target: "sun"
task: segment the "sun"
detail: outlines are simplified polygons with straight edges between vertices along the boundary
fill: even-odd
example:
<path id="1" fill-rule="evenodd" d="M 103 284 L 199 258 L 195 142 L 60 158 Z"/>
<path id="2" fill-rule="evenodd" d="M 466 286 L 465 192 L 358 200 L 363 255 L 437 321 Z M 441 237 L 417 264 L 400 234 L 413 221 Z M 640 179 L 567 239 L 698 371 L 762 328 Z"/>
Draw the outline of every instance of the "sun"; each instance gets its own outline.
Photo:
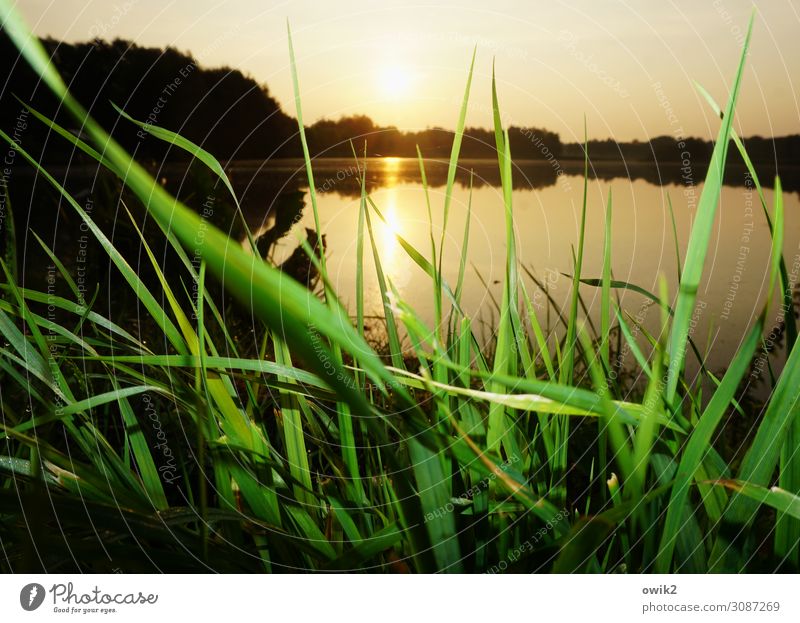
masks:
<path id="1" fill-rule="evenodd" d="M 411 74 L 407 68 L 397 65 L 389 65 L 380 69 L 378 76 L 378 84 L 382 92 L 387 98 L 398 99 L 405 96 L 409 93 L 412 80 Z"/>

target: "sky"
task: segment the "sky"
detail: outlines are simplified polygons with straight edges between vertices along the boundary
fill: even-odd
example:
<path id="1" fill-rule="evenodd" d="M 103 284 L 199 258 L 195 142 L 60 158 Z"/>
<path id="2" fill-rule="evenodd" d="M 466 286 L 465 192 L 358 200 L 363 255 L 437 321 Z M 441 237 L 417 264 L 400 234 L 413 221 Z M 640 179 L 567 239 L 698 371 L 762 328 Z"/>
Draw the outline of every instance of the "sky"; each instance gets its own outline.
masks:
<path id="1" fill-rule="evenodd" d="M 473 48 L 478 48 L 467 125 L 491 127 L 491 74 L 494 61 L 504 124 L 541 127 L 558 132 L 565 142 L 583 139 L 585 115 L 590 138 L 646 139 L 660 135 L 715 137 L 720 122 L 695 88 L 695 81 L 707 89 L 720 104 L 725 103 L 736 69 L 749 17 L 756 6 L 754 32 L 735 122 L 741 135 L 778 136 L 800 132 L 800 3 L 795 0 L 670 0 L 657 1 L 567 0 L 394 1 L 248 0 L 19 0 L 18 6 L 36 34 L 68 41 L 125 38 L 144 46 L 170 46 L 192 53 L 203 67 L 227 66 L 238 68 L 266 85 L 287 113 L 295 115 L 285 22 L 291 22 L 306 122 L 363 113 L 382 125 L 395 125 L 405 130 L 456 126 Z"/>

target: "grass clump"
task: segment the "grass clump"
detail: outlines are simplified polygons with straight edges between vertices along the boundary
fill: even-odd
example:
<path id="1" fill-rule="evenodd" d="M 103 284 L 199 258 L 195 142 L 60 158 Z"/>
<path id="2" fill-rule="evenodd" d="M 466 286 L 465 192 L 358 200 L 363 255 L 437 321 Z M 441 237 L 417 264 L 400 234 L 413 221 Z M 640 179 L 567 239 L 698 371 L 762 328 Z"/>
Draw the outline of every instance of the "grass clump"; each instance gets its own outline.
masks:
<path id="1" fill-rule="evenodd" d="M 354 323 L 328 279 L 324 253 L 305 245 L 322 283 L 322 297 L 260 259 L 254 239 L 245 249 L 169 194 L 92 120 L 66 87 L 9 2 L 1 1 L 2 22 L 24 56 L 82 128 L 80 138 L 33 110 L 34 117 L 117 176 L 157 225 L 179 267 L 166 274 L 149 238 L 130 217 L 155 284 L 146 282 L 72 195 L 11 137 L 1 135 L 46 180 L 90 231 L 139 301 L 141 312 L 160 338 L 146 342 L 96 310 L 52 252 L 52 260 L 71 296 L 22 288 L 7 257 L 0 306 L 3 398 L 0 535 L 5 571 L 215 570 L 220 571 L 372 570 L 434 572 L 576 571 L 689 572 L 798 569 L 800 463 L 797 458 L 800 355 L 793 346 L 743 462 L 733 470 L 711 443 L 723 417 L 741 410 L 736 394 L 761 343 L 771 296 L 721 379 L 704 370 L 697 380 L 685 373 L 687 351 L 695 352 L 689 329 L 731 140 L 749 162 L 731 125 L 747 48 L 743 51 L 684 259 L 677 299 L 638 290 L 662 308 L 662 328 L 644 351 L 612 292 L 636 287 L 611 279 L 611 195 L 608 199 L 603 266 L 587 278 L 581 231 L 564 338 L 555 342 L 542 331 L 516 259 L 512 189 L 513 163 L 494 84 L 492 90 L 496 145 L 504 198 L 507 252 L 496 340 L 491 354 L 484 352 L 461 305 L 465 260 L 453 289 L 442 276 L 443 241 L 431 231 L 429 256 L 398 237 L 402 249 L 430 277 L 436 324 L 429 328 L 383 272 L 372 225 L 384 216 L 368 192 L 362 161 L 357 247 L 357 297 Z M 363 302 L 364 252 L 374 255 L 390 354 L 382 358 L 366 342 Z M 626 342 L 648 384 L 640 402 L 626 401 L 612 378 L 612 335 Z M 750 166 L 773 237 L 769 292 L 788 287 L 782 249 L 783 208 L 779 181 L 770 207 Z M 213 278 L 253 317 L 256 348 L 245 348 L 229 330 L 226 308 L 209 285 Z M 236 197 L 224 170 L 212 155 L 174 133 L 147 125 L 152 135 L 190 152 Z M 305 141 L 299 85 L 289 37 L 297 114 L 317 235 L 321 239 L 312 164 Z M 446 229 L 472 74 L 470 69 L 450 160 L 443 211 Z M 581 286 L 602 288 L 600 330 L 593 333 L 579 314 Z M 579 448 L 569 440 L 588 431 L 591 442 Z M 469 244 L 469 217 L 462 236 L 464 257 Z M 703 382 L 714 386 L 710 400 L 702 394 Z M 400 335 L 407 336 L 411 352 L 401 350 Z"/>

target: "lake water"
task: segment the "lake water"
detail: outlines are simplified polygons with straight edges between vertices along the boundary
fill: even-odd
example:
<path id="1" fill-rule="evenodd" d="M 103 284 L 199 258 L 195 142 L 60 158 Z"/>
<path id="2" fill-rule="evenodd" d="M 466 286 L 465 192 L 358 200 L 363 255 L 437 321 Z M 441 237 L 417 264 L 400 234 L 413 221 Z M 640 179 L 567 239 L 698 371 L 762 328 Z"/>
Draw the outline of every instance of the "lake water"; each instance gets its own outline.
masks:
<path id="1" fill-rule="evenodd" d="M 677 290 L 678 278 L 675 243 L 668 199 L 673 203 L 678 250 L 683 258 L 703 185 L 689 183 L 704 176 L 701 170 L 688 179 L 670 168 L 662 172 L 650 166 L 622 168 L 616 165 L 595 171 L 588 182 L 584 278 L 601 278 L 604 223 L 608 194 L 612 192 L 612 276 L 657 293 L 659 276 L 664 274 L 672 297 Z M 710 368 L 723 370 L 758 313 L 766 296 L 770 235 L 758 195 L 741 171 L 724 188 L 707 257 L 705 275 L 699 292 L 693 337 L 701 349 L 707 348 Z M 558 307 L 566 314 L 571 289 L 572 249 L 577 248 L 584 188 L 582 161 L 567 164 L 559 174 L 547 163 L 518 163 L 514 175 L 513 208 L 519 261 L 545 286 Z M 503 202 L 496 162 L 463 161 L 453 193 L 444 245 L 443 272 L 450 285 L 457 281 L 464 228 L 470 200 L 472 212 L 463 305 L 467 313 L 483 321 L 487 339 L 497 316 L 495 304 L 502 296 L 506 243 Z M 397 233 L 430 258 L 430 220 L 417 161 L 410 159 L 385 158 L 366 161 L 368 190 L 387 222 L 372 216 L 377 245 L 386 276 L 428 322 L 433 322 L 432 281 L 409 257 L 394 237 Z M 324 159 L 314 163 L 320 222 L 326 238 L 329 275 L 344 302 L 354 309 L 359 192 L 359 174 L 352 161 Z M 271 250 L 273 260 L 280 263 L 297 245 L 297 238 L 315 226 L 301 162 L 288 161 L 262 169 L 258 164 L 239 163 L 230 169 L 235 185 L 245 197 L 250 227 L 259 232 L 270 231 L 277 209 L 254 189 L 261 177 L 282 175 L 286 189 L 295 181 L 303 195 L 304 207 L 289 231 Z M 785 215 L 784 253 L 791 280 L 796 283 L 800 265 L 800 202 L 797 191 L 784 193 Z M 442 232 L 447 164 L 443 162 L 426 162 L 434 235 L 438 243 Z M 659 311 L 638 293 L 619 290 L 620 305 L 652 332 L 659 326 Z M 369 244 L 365 246 L 365 314 L 382 316 L 383 312 Z M 555 310 L 545 304 L 544 292 L 526 275 L 525 282 L 540 311 L 540 322 L 558 332 Z M 592 318 L 598 323 L 600 289 L 584 286 L 581 291 Z M 772 211 L 773 190 L 765 187 L 766 200 Z M 780 324 L 777 308 L 768 324 Z M 793 187 L 795 172 L 790 172 L 788 187 Z M 469 187 L 470 169 L 473 173 L 472 191 Z"/>
<path id="2" fill-rule="evenodd" d="M 589 174 L 583 278 L 601 278 L 605 211 L 610 191 L 612 195 L 612 265 L 614 278 L 657 293 L 660 275 L 665 275 L 671 297 L 678 291 L 676 250 L 668 198 L 674 209 L 678 251 L 683 258 L 702 189 L 703 170 L 682 171 L 679 164 L 662 167 L 640 164 L 599 163 Z M 724 370 L 766 299 L 770 236 L 759 198 L 743 171 L 733 170 L 726 179 L 708 253 L 695 316 L 693 338 L 700 349 L 708 352 L 707 363 L 715 372 Z M 515 162 L 513 200 L 516 244 L 523 280 L 537 308 L 540 322 L 555 338 L 564 333 L 557 312 L 567 313 L 570 298 L 573 248 L 577 248 L 584 188 L 582 160 L 557 163 Z M 469 204 L 472 215 L 462 304 L 485 344 L 490 342 L 498 315 L 495 303 L 501 299 L 506 255 L 505 210 L 495 161 L 463 160 L 457 175 L 446 230 L 442 265 L 445 279 L 455 287 L 462 256 L 462 241 Z M 366 161 L 367 190 L 387 221 L 372 216 L 376 243 L 385 273 L 402 296 L 431 324 L 434 319 L 432 282 L 397 242 L 396 233 L 430 258 L 430 220 L 418 163 L 414 159 L 379 158 Z M 268 257 L 277 264 L 289 257 L 314 223 L 305 171 L 299 159 L 234 163 L 227 169 L 248 221 Z M 335 288 L 355 316 L 356 247 L 361 175 L 351 159 L 319 159 L 314 162 L 320 222 L 326 241 L 327 267 Z M 46 289 L 44 269 L 49 261 L 29 232 L 36 231 L 73 272 L 83 232 L 75 215 L 64 207 L 47 210 L 54 197 L 45 184 L 23 175 L 22 168 L 15 179 L 16 210 L 26 288 Z M 50 168 L 57 178 L 66 180 L 71 191 L 103 225 L 127 258 L 142 254 L 138 239 L 120 208 L 112 211 L 116 183 L 99 182 L 94 170 Z M 186 166 L 166 166 L 157 173 L 169 190 L 200 211 L 207 192 L 218 198 L 217 225 L 225 227 L 236 221 L 231 210 L 221 208 L 227 195 L 200 164 L 187 176 Z M 125 310 L 135 314 L 136 298 L 110 273 L 103 249 L 89 249 L 89 284 L 105 284 L 97 307 L 122 323 Z M 800 275 L 800 168 L 782 170 L 785 211 L 784 256 L 793 285 Z M 434 236 L 438 246 L 443 224 L 447 162 L 425 161 Z M 652 333 L 660 327 L 660 311 L 640 294 L 619 289 L 620 306 Z M 366 315 L 379 318 L 384 315 L 369 242 L 364 253 Z M 600 289 L 585 285 L 580 290 L 592 321 L 599 323 Z M 785 353 L 778 338 L 771 364 L 780 370 Z M 782 324 L 777 308 L 768 317 L 768 330 Z M 772 186 L 774 171 L 758 172 L 765 185 Z M 374 338 L 381 339 L 381 321 L 373 319 Z M 772 211 L 773 190 L 765 187 L 766 201 Z M 543 286 L 555 304 L 548 305 Z"/>

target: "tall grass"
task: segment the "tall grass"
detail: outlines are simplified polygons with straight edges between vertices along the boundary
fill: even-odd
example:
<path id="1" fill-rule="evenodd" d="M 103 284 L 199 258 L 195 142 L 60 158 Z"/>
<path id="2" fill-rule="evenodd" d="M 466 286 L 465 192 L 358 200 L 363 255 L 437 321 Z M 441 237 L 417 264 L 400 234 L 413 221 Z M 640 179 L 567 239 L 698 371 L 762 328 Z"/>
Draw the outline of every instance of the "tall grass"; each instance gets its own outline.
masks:
<path id="1" fill-rule="evenodd" d="M 398 235 L 398 244 L 431 280 L 436 326 L 428 326 L 384 272 L 373 225 L 384 216 L 367 190 L 363 160 L 357 239 L 357 294 L 355 323 L 329 281 L 323 252 L 304 245 L 324 284 L 321 298 L 231 239 L 169 194 L 99 126 L 70 94 L 39 44 L 7 1 L 0 2 L 4 30 L 81 128 L 80 137 L 35 110 L 33 116 L 114 174 L 155 221 L 180 264 L 179 274 L 167 274 L 134 216 L 129 216 L 155 283 L 146 281 L 70 193 L 24 147 L 1 135 L 61 197 L 97 240 L 160 339 L 148 342 L 99 312 L 81 294 L 68 270 L 42 241 L 70 296 L 20 287 L 12 253 L 2 262 L 0 375 L 3 397 L 0 534 L 4 570 L 198 570 L 279 572 L 301 570 L 643 572 L 799 569 L 800 463 L 797 458 L 799 355 L 794 345 L 741 465 L 730 466 L 711 443 L 725 416 L 746 417 L 737 401 L 739 388 L 759 347 L 775 289 L 789 286 L 782 255 L 783 209 L 779 180 L 773 206 L 768 206 L 754 170 L 731 124 L 747 51 L 745 44 L 698 207 L 675 301 L 663 286 L 657 294 L 612 279 L 612 196 L 607 199 L 602 267 L 583 263 L 585 200 L 565 336 L 554 343 L 542 330 L 516 255 L 512 184 L 513 161 L 494 83 L 491 93 L 508 237 L 503 292 L 494 346 L 486 353 L 461 305 L 466 261 L 453 288 L 442 275 L 443 240 L 431 230 L 429 255 Z M 686 352 L 697 354 L 688 331 L 732 140 L 753 174 L 772 234 L 769 298 L 722 379 L 703 369 L 699 380 L 685 373 Z M 373 253 L 391 353 L 379 356 L 364 339 L 364 253 Z M 644 347 L 612 295 L 614 289 L 631 289 L 659 303 L 663 325 Z M 647 385 L 640 402 L 624 400 L 611 375 L 614 340 L 627 344 Z M 255 322 L 258 352 L 244 351 L 228 324 L 213 282 L 219 282 Z M 235 196 L 223 168 L 211 154 L 172 132 L 143 124 L 153 136 L 190 152 Z M 447 226 L 472 77 L 470 66 L 449 165 L 443 212 Z M 290 37 L 290 55 L 298 122 L 315 224 L 320 229 L 312 166 L 304 136 L 299 81 Z M 594 333 L 581 314 L 581 288 L 601 287 L 600 330 Z M 163 440 L 152 429 L 154 422 L 172 446 L 166 470 Z M 573 442 L 576 430 L 593 435 L 589 444 Z M 468 211 L 462 255 L 470 244 Z M 427 196 L 423 155 L 418 159 Z M 793 310 L 785 316 L 795 336 Z"/>

